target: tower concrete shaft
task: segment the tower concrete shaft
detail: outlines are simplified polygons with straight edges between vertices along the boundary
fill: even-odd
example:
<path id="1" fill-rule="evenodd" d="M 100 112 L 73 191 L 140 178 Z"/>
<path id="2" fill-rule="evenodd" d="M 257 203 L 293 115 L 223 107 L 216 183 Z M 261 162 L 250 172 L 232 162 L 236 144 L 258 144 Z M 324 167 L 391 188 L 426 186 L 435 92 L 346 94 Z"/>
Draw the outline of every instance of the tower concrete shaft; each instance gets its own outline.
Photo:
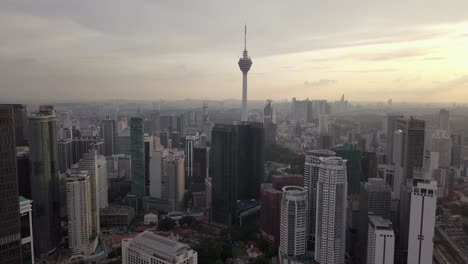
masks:
<path id="1" fill-rule="evenodd" d="M 247 76 L 248 72 L 251 68 L 252 62 L 251 58 L 248 56 L 248 52 L 246 48 L 246 26 L 245 28 L 245 33 L 243 57 L 239 59 L 238 65 L 243 74 L 243 79 L 242 100 L 242 116 L 241 121 L 247 121 Z"/>

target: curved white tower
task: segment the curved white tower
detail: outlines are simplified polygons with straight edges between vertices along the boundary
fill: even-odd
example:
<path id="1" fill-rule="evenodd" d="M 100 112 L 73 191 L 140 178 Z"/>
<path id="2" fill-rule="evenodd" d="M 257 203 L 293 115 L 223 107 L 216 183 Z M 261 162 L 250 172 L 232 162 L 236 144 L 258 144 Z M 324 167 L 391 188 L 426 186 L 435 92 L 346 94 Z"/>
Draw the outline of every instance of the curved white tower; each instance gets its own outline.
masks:
<path id="1" fill-rule="evenodd" d="M 252 64 L 252 59 L 248 56 L 248 52 L 246 48 L 246 25 L 245 27 L 244 46 L 243 57 L 239 59 L 238 65 L 243 74 L 243 80 L 242 101 L 242 116 L 241 121 L 247 121 L 247 74 L 250 69 Z"/>
<path id="2" fill-rule="evenodd" d="M 286 186 L 282 188 L 283 194 L 281 203 L 280 244 L 279 248 L 281 259 L 292 259 L 299 258 L 306 254 L 306 241 L 307 225 L 306 221 L 307 215 L 307 193 L 304 188 L 296 186 Z M 282 261 L 279 263 L 284 263 L 287 261 Z"/>

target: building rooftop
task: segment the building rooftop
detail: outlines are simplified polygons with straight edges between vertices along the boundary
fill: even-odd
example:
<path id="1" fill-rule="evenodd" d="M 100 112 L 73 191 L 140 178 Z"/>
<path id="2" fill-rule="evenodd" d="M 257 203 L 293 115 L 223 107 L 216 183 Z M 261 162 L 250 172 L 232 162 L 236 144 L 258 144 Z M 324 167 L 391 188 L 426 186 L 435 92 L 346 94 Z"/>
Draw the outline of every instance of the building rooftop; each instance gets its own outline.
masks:
<path id="1" fill-rule="evenodd" d="M 370 215 L 369 218 L 369 223 L 376 229 L 392 229 L 392 223 L 390 220 L 380 217 L 382 216 Z"/>
<path id="2" fill-rule="evenodd" d="M 107 207 L 100 210 L 100 214 L 103 215 L 118 215 L 131 213 L 135 210 L 132 208 L 127 206 L 115 205 L 111 205 Z"/>
<path id="3" fill-rule="evenodd" d="M 19 196 L 19 200 L 20 204 L 22 202 L 32 201 L 22 196 Z"/>
<path id="4" fill-rule="evenodd" d="M 170 261 L 174 259 L 177 256 L 182 254 L 191 249 L 188 245 L 177 242 L 164 237 L 160 236 L 148 231 L 146 231 L 133 238 L 129 246 L 131 248 L 136 248 L 141 251 L 149 255 L 153 255 L 159 258 Z"/>

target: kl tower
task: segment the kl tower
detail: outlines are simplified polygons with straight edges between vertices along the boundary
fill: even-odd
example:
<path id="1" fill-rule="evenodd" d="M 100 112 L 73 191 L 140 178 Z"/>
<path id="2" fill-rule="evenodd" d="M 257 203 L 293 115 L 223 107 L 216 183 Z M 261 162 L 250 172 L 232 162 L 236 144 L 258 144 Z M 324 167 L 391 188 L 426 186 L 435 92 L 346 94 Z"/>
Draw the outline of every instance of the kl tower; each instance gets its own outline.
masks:
<path id="1" fill-rule="evenodd" d="M 251 68 L 252 62 L 251 58 L 248 56 L 248 52 L 246 48 L 246 27 L 245 25 L 244 40 L 244 46 L 243 57 L 239 59 L 238 65 L 243 74 L 242 96 L 242 116 L 241 120 L 242 122 L 247 121 L 247 76 L 248 72 Z"/>

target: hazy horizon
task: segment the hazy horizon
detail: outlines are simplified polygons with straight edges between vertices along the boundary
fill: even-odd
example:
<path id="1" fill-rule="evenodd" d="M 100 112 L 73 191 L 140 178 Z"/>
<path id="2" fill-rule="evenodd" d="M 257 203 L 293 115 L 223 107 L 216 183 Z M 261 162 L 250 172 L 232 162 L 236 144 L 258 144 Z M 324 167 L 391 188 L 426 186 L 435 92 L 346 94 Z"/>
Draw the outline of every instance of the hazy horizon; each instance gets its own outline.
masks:
<path id="1" fill-rule="evenodd" d="M 468 32 L 467 1 L 380 1 L 361 0 L 352 2 L 332 1 L 323 2 L 307 1 L 286 2 L 282 1 L 210 1 L 185 3 L 150 1 L 44 1 L 24 1 L 7 0 L 0 3 L 0 88 L 3 100 L 87 101 L 116 100 L 183 100 L 188 97 L 212 100 L 239 100 L 241 96 L 241 73 L 236 62 L 243 51 L 243 27 L 245 22 L 248 27 L 247 47 L 253 62 L 249 75 L 249 100 L 304 98 L 338 100 L 343 93 L 348 100 L 355 102 L 384 102 L 391 98 L 396 102 L 421 102 L 468 103 Z"/>

